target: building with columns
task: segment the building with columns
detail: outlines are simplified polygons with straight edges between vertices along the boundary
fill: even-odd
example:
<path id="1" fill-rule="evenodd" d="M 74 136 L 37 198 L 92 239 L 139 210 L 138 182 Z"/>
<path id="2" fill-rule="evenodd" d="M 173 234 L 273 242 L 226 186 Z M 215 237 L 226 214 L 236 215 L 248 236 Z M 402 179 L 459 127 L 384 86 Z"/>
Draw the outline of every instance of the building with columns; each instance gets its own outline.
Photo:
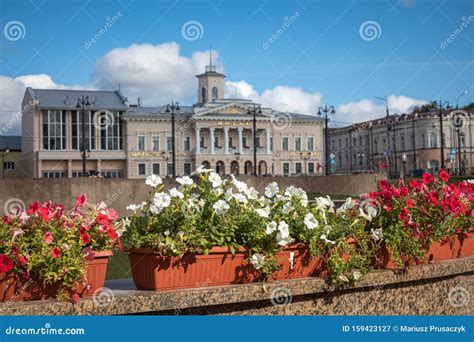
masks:
<path id="1" fill-rule="evenodd" d="M 86 177 L 92 174 L 110 178 L 143 178 L 152 173 L 170 177 L 173 169 L 171 115 L 166 106 L 152 107 L 142 107 L 139 100 L 135 106 L 119 91 L 108 91 L 48 90 L 27 88 L 23 99 L 22 132 L 23 155 L 21 169 L 25 176 L 35 178 L 82 177 L 82 111 L 77 106 L 77 98 L 84 96 L 90 101 L 84 110 L 85 124 Z M 200 164 L 214 169 L 221 174 L 253 174 L 253 146 L 257 145 L 257 175 L 294 175 L 319 173 L 323 164 L 323 120 L 314 116 L 278 111 L 244 99 L 225 99 L 224 94 L 224 75 L 216 71 L 215 67 L 210 64 L 202 74 L 196 76 L 198 81 L 197 102 L 192 106 L 182 106 L 175 114 L 176 175 L 191 174 Z M 262 109 L 256 112 L 256 138 L 253 142 L 253 115 L 248 113 L 253 107 Z"/>
<path id="2" fill-rule="evenodd" d="M 442 165 L 441 154 L 443 153 L 444 167 L 454 174 L 470 175 L 474 173 L 473 165 L 474 151 L 473 147 L 474 131 L 472 120 L 473 115 L 472 111 L 451 109 L 442 111 L 443 149 L 441 153 L 440 115 L 439 109 L 428 112 L 397 115 L 390 115 L 387 127 L 387 118 L 382 118 L 337 128 L 329 129 L 329 149 L 334 158 L 333 165 L 333 171 L 337 173 L 374 171 L 379 170 L 386 172 L 390 169 L 390 173 L 394 176 L 402 176 L 404 171 L 409 177 L 416 170 L 437 173 Z"/>

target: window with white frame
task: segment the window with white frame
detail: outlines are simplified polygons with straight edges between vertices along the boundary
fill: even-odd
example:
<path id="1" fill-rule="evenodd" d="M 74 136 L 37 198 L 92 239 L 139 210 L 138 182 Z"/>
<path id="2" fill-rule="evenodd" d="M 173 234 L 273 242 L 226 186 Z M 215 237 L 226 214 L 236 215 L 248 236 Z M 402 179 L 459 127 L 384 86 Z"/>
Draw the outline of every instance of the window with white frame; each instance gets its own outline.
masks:
<path id="1" fill-rule="evenodd" d="M 283 174 L 285 175 L 289 175 L 290 171 L 290 164 L 287 162 L 285 162 L 282 164 L 283 168 Z"/>
<path id="2" fill-rule="evenodd" d="M 248 148 L 250 146 L 247 146 L 247 138 L 244 134 L 242 137 L 242 144 L 244 148 Z"/>
<path id="3" fill-rule="evenodd" d="M 295 145 L 295 150 L 297 151 L 301 151 L 301 138 L 300 136 L 296 136 L 294 141 Z"/>
<path id="4" fill-rule="evenodd" d="M 167 163 L 167 175 L 170 176 L 173 174 L 173 163 Z"/>
<path id="5" fill-rule="evenodd" d="M 200 136 L 200 148 L 205 148 L 205 138 L 204 136 Z"/>
<path id="6" fill-rule="evenodd" d="M 184 137 L 183 142 L 183 150 L 186 151 L 190 151 L 191 149 L 191 139 L 188 135 L 187 137 Z"/>
<path id="7" fill-rule="evenodd" d="M 302 174 L 302 163 L 300 162 L 296 162 L 295 165 L 295 173 L 298 174 Z"/>
<path id="8" fill-rule="evenodd" d="M 141 151 L 145 151 L 146 147 L 146 137 L 145 133 L 138 133 L 137 136 L 137 150 Z"/>
<path id="9" fill-rule="evenodd" d="M 119 112 L 106 112 L 106 116 L 103 111 L 99 111 L 94 114 L 94 123 L 99 123 L 100 130 L 101 148 L 103 150 L 119 150 L 123 149 L 122 134 L 122 122 L 121 117 Z M 100 122 L 101 120 L 105 120 L 104 122 Z"/>
<path id="10" fill-rule="evenodd" d="M 186 175 L 190 175 L 192 172 L 191 163 L 184 163 L 184 174 Z"/>
<path id="11" fill-rule="evenodd" d="M 168 151 L 172 151 L 173 147 L 173 143 L 172 136 L 167 136 L 166 139 L 166 143 L 167 149 Z"/>
<path id="12" fill-rule="evenodd" d="M 430 136 L 429 141 L 429 147 L 432 148 L 437 148 L 437 134 L 435 132 L 431 132 L 429 138 Z"/>
<path id="13" fill-rule="evenodd" d="M 81 150 L 82 142 L 82 115 L 81 111 L 73 111 L 71 114 L 72 140 L 72 149 L 77 150 Z M 95 150 L 95 127 L 92 123 L 92 113 L 89 111 L 84 111 L 84 118 L 85 140 L 85 144 L 86 150 Z"/>
<path id="14" fill-rule="evenodd" d="M 66 172 L 62 171 L 43 171 L 43 178 L 65 178 L 66 176 Z"/>
<path id="15" fill-rule="evenodd" d="M 307 139 L 307 147 L 308 151 L 313 151 L 314 149 L 314 137 L 310 136 Z"/>
<path id="16" fill-rule="evenodd" d="M 158 133 L 153 133 L 152 136 L 152 148 L 155 152 L 156 151 L 160 150 L 160 138 Z"/>
<path id="17" fill-rule="evenodd" d="M 229 148 L 233 148 L 234 147 L 233 142 L 233 138 L 234 137 L 230 136 L 228 138 L 228 146 Z"/>
<path id="18" fill-rule="evenodd" d="M 137 174 L 140 175 L 146 175 L 147 173 L 146 167 L 146 163 L 138 163 L 137 166 Z"/>
<path id="19" fill-rule="evenodd" d="M 315 166 L 313 162 L 309 162 L 308 165 L 308 173 L 310 174 L 314 174 L 315 172 Z"/>
<path id="20" fill-rule="evenodd" d="M 282 139 L 282 150 L 287 151 L 289 150 L 289 138 L 287 136 L 283 136 Z"/>
<path id="21" fill-rule="evenodd" d="M 5 161 L 3 167 L 4 170 L 14 170 L 15 168 L 15 162 L 11 161 Z"/>
<path id="22" fill-rule="evenodd" d="M 270 151 L 273 151 L 273 137 L 272 135 L 269 139 L 270 143 Z"/>
<path id="23" fill-rule="evenodd" d="M 158 163 L 153 163 L 152 166 L 152 173 L 156 175 L 160 175 L 160 164 Z"/>
<path id="24" fill-rule="evenodd" d="M 66 148 L 66 122 L 65 111 L 57 110 L 48 110 L 43 112 L 43 148 L 47 150 L 61 150 Z"/>

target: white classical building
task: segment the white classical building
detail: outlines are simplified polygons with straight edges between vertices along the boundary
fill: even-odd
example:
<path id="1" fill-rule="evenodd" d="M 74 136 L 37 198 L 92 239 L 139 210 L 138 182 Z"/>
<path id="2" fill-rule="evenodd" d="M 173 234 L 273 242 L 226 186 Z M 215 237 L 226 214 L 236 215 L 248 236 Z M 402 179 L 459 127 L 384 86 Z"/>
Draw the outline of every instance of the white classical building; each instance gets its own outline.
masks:
<path id="1" fill-rule="evenodd" d="M 23 156 L 22 169 L 27 177 L 37 178 L 48 177 L 83 177 L 81 155 L 82 137 L 81 110 L 76 107 L 78 97 L 87 96 L 89 100 L 85 113 L 85 129 L 88 175 L 93 173 L 112 178 L 142 178 L 152 173 L 167 176 L 173 173 L 171 113 L 167 111 L 167 106 L 151 107 L 142 107 L 139 102 L 132 106 L 120 91 L 50 90 L 28 88 L 23 99 L 22 134 Z M 215 66 L 207 66 L 205 72 L 196 76 L 198 81 L 198 101 L 192 106 L 182 106 L 175 114 L 176 175 L 189 174 L 201 164 L 215 169 L 222 174 L 251 174 L 253 170 L 253 146 L 257 146 L 257 174 L 262 175 L 280 175 L 315 174 L 322 170 L 323 161 L 323 120 L 314 116 L 284 112 L 262 107 L 250 100 L 224 98 L 224 75 L 216 71 Z M 253 116 L 247 113 L 256 109 L 256 138 L 253 142 Z"/>

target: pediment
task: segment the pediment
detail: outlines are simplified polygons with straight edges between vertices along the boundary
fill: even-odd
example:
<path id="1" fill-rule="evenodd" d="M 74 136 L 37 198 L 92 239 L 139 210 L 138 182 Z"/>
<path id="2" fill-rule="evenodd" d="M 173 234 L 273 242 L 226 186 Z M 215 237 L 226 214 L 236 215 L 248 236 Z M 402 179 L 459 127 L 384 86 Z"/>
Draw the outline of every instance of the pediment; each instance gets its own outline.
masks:
<path id="1" fill-rule="evenodd" d="M 211 116 L 242 115 L 247 115 L 249 106 L 238 102 L 231 102 L 229 103 L 212 107 L 208 107 L 204 106 L 196 111 L 195 116 L 199 117 L 206 116 Z M 260 116 L 269 116 L 264 113 L 256 115 Z"/>

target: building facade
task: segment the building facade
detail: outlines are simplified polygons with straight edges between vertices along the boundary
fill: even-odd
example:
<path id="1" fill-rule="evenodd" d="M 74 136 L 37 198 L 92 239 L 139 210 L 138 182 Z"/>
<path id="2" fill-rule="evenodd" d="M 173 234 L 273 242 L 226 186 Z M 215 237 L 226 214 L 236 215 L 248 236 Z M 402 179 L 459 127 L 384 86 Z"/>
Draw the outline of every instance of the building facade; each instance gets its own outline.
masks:
<path id="1" fill-rule="evenodd" d="M 0 156 L 1 160 L 0 174 L 0 178 L 20 178 L 22 173 L 20 167 L 19 167 L 22 155 L 21 148 L 21 136 L 4 136 L 0 135 Z"/>
<path id="2" fill-rule="evenodd" d="M 152 173 L 167 176 L 172 175 L 172 115 L 165 106 L 155 107 L 142 107 L 139 100 L 136 105 L 131 105 L 126 97 L 118 91 L 45 90 L 28 88 L 23 99 L 22 132 L 24 175 L 31 178 L 53 177 L 82 177 L 82 150 L 87 155 L 86 176 L 95 175 L 113 178 L 143 178 Z M 262 107 L 250 100 L 224 98 L 224 75 L 217 72 L 213 66 L 208 66 L 205 72 L 196 76 L 198 81 L 197 102 L 194 106 L 182 106 L 179 111 L 175 111 L 175 121 L 176 175 L 191 174 L 198 166 L 203 165 L 214 169 L 221 174 L 253 174 L 253 115 L 248 112 L 257 107 L 256 116 L 257 175 L 270 175 L 315 174 L 321 172 L 323 161 L 323 120 L 313 116 L 282 112 Z M 82 148 L 82 108 L 77 108 L 77 99 L 83 96 L 89 99 L 84 111 L 85 149 Z"/>
<path id="3" fill-rule="evenodd" d="M 411 176 L 416 169 L 436 173 L 442 165 L 441 156 L 440 112 L 434 110 L 430 112 L 415 114 L 391 115 L 388 120 L 384 118 L 373 120 L 344 127 L 330 129 L 329 145 L 334 172 L 361 172 L 378 170 L 389 171 L 392 175 L 399 176 L 404 173 Z M 463 110 L 443 110 L 442 114 L 444 167 L 453 173 L 468 175 L 473 174 L 473 126 L 471 122 L 472 112 Z"/>

